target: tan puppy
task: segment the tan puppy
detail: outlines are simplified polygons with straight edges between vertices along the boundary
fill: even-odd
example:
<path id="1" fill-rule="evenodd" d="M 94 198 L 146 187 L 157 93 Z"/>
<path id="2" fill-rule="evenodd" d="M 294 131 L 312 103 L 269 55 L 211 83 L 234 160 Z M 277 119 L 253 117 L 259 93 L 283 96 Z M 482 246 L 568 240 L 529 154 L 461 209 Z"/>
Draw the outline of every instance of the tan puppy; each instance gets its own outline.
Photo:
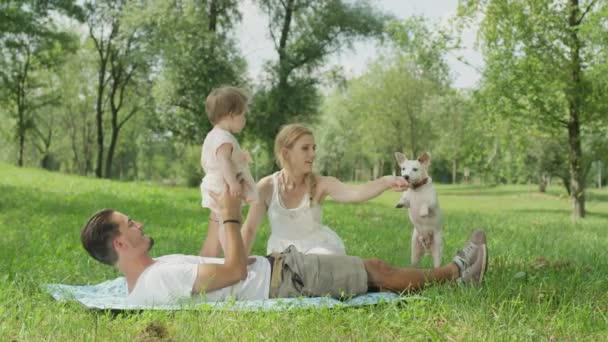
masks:
<path id="1" fill-rule="evenodd" d="M 421 258 L 425 251 L 432 255 L 433 265 L 436 268 L 441 265 L 442 251 L 443 247 L 442 230 L 442 219 L 436 192 L 432 184 L 432 180 L 428 175 L 428 168 L 430 164 L 430 154 L 426 152 L 421 155 L 417 160 L 408 160 L 405 155 L 399 152 L 395 152 L 395 157 L 401 169 L 401 175 L 409 182 L 410 186 L 408 190 L 404 192 L 396 206 L 398 208 L 409 208 L 409 217 L 414 227 L 411 243 L 411 264 L 416 267 L 418 266 Z"/>

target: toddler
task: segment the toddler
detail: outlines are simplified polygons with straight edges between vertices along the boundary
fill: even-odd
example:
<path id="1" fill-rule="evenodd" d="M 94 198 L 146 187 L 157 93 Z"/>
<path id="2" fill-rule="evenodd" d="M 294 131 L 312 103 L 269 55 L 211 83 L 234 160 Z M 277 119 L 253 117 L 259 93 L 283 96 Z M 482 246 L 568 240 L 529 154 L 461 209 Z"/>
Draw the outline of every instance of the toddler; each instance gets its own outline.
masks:
<path id="1" fill-rule="evenodd" d="M 211 191 L 219 195 L 224 190 L 224 183 L 228 184 L 229 190 L 232 194 L 241 195 L 247 202 L 251 203 L 257 200 L 256 184 L 248 168 L 249 155 L 241 149 L 238 142 L 234 136 L 242 131 L 246 123 L 246 115 L 248 107 L 248 97 L 242 89 L 226 86 L 212 90 L 206 100 L 206 111 L 209 119 L 214 127 L 206 136 L 202 145 L 201 164 L 205 174 L 200 186 L 202 197 L 202 207 L 211 209 L 208 230 L 217 232 L 217 237 L 223 250 L 224 244 L 224 238 L 223 219 L 229 220 L 234 218 L 223 218 L 218 204 L 210 195 Z M 208 238 L 215 238 L 214 234 L 208 234 Z M 200 254 L 206 254 L 203 247 Z"/>

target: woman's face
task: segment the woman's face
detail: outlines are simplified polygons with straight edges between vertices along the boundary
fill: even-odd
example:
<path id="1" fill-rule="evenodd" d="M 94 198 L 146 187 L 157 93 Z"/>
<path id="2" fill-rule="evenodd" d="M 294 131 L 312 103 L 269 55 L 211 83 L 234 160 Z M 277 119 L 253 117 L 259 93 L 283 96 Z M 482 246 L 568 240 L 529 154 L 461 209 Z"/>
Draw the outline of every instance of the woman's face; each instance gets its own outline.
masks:
<path id="1" fill-rule="evenodd" d="M 308 173 L 312 172 L 313 164 L 316 153 L 316 147 L 313 135 L 306 134 L 297 139 L 292 148 L 286 150 L 286 158 L 291 168 L 296 172 Z"/>

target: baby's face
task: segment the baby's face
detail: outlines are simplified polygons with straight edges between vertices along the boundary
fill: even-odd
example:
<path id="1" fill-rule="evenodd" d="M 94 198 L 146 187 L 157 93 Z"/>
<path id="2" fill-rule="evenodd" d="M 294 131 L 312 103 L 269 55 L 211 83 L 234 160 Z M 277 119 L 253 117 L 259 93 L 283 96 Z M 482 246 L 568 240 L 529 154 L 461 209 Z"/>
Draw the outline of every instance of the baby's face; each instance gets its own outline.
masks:
<path id="1" fill-rule="evenodd" d="M 247 111 L 244 112 L 238 115 L 235 115 L 231 116 L 232 121 L 231 124 L 231 129 L 232 133 L 240 133 L 244 128 L 246 124 L 246 115 Z"/>

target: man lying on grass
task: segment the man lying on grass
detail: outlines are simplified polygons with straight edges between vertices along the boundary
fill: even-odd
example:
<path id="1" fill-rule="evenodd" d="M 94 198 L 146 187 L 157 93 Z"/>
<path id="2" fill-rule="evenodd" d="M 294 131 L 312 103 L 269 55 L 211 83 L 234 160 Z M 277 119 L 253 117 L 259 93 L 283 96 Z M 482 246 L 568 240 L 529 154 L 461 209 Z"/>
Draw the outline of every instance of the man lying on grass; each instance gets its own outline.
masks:
<path id="1" fill-rule="evenodd" d="M 298 252 L 293 246 L 281 253 L 263 257 L 247 258 L 240 232 L 241 222 L 241 198 L 232 195 L 226 189 L 217 200 L 221 207 L 226 231 L 226 259 L 219 259 L 182 255 L 168 255 L 152 259 L 148 254 L 154 240 L 144 233 L 142 224 L 117 211 L 106 209 L 98 212 L 89 219 L 82 229 L 81 238 L 84 247 L 93 258 L 105 264 L 116 266 L 126 277 L 130 300 L 136 304 L 149 305 L 176 304 L 179 300 L 205 293 L 200 298 L 212 301 L 221 300 L 231 296 L 237 300 L 249 300 L 305 296 L 329 296 L 337 298 L 362 294 L 374 291 L 411 292 L 422 288 L 427 284 L 444 282 L 480 284 L 483 280 L 488 260 L 486 237 L 482 230 L 475 231 L 450 264 L 431 270 L 392 267 L 380 259 L 363 259 L 353 256 L 319 255 L 305 255 Z"/>

